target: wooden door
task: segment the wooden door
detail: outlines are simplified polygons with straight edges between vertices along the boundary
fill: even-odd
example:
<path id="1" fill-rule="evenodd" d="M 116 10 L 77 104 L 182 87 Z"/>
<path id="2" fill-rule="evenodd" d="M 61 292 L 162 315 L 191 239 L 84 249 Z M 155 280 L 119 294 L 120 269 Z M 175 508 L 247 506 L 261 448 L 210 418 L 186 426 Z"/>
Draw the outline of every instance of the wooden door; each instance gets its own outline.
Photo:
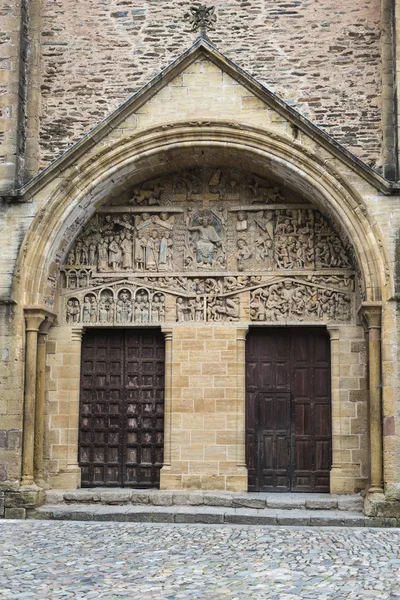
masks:
<path id="1" fill-rule="evenodd" d="M 330 390 L 330 356 L 329 339 L 326 331 L 316 328 L 272 328 L 251 330 L 248 335 L 246 357 L 246 452 L 249 477 L 249 491 L 296 491 L 329 492 L 329 473 L 331 466 L 331 413 Z"/>
<path id="2" fill-rule="evenodd" d="M 157 487 L 159 483 L 159 472 L 163 462 L 164 369 L 164 342 L 162 334 L 155 330 L 91 330 L 84 335 L 82 351 L 79 445 L 79 463 L 82 470 L 82 487 L 107 486 Z"/>

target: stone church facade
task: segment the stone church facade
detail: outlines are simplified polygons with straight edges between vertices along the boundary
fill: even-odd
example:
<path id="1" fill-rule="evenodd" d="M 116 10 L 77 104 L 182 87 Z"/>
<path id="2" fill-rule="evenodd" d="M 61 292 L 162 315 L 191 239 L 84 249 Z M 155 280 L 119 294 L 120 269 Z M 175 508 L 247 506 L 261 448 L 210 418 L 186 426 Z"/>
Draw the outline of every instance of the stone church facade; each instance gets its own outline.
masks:
<path id="1" fill-rule="evenodd" d="M 276 3 L 255 1 L 250 9 L 233 0 L 230 15 L 224 4 L 201 15 L 197 6 L 179 35 L 164 28 L 182 19 L 180 3 L 127 2 L 129 10 L 86 3 L 103 27 L 105 48 L 88 61 L 90 25 L 77 17 L 74 2 L 8 2 L 3 10 L 5 70 L 1 71 L 4 161 L 1 167 L 1 232 L 0 496 L 3 501 L 2 516 L 15 517 L 43 501 L 44 490 L 89 487 L 129 487 L 192 490 L 363 493 L 367 515 L 398 516 L 400 504 L 400 431 L 398 353 L 399 329 L 397 267 L 400 187 L 397 182 L 397 119 L 393 25 L 398 8 L 389 2 L 363 2 L 357 13 L 344 10 L 340 23 L 324 1 L 306 22 L 307 7 L 276 10 Z M 115 39 L 133 48 L 137 70 L 134 81 L 122 53 L 115 54 Z M 341 82 L 313 72 L 322 54 Z M 274 53 L 266 63 L 265 37 L 275 32 Z M 230 29 L 237 15 L 248 34 Z M 83 29 L 72 31 L 68 7 Z M 290 51 L 288 28 L 299 45 Z M 319 26 L 321 45 L 309 38 Z M 236 34 L 247 52 L 235 50 Z M 137 35 L 127 44 L 126 27 Z M 201 37 L 187 31 L 199 25 Z"/>

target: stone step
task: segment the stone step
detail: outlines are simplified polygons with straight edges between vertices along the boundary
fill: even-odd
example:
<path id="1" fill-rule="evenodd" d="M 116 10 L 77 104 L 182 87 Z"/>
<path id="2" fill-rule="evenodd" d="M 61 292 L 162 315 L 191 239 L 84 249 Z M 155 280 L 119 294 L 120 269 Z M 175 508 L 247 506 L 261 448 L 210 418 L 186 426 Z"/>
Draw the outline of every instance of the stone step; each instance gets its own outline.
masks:
<path id="1" fill-rule="evenodd" d="M 235 524 L 281 526 L 316 526 L 339 527 L 395 527 L 400 524 L 400 520 L 387 518 L 366 517 L 358 512 L 351 511 L 329 510 L 274 509 L 266 508 L 262 509 L 222 507 L 201 505 L 193 506 L 184 506 L 124 505 L 80 504 L 72 503 L 68 505 L 64 504 L 46 505 L 34 510 L 28 511 L 27 518 L 32 519 L 94 521 L 169 523 Z"/>
<path id="2" fill-rule="evenodd" d="M 249 493 L 243 494 L 219 492 L 206 492 L 198 491 L 194 492 L 147 490 L 120 488 L 109 489 L 101 488 L 84 488 L 76 490 L 52 490 L 46 492 L 46 504 L 54 505 L 63 504 L 84 504 L 150 506 L 206 506 L 232 508 L 248 508 L 260 510 L 270 509 L 287 510 L 327 510 L 348 511 L 362 513 L 363 509 L 363 498 L 358 495 L 340 495 L 300 493 Z"/>

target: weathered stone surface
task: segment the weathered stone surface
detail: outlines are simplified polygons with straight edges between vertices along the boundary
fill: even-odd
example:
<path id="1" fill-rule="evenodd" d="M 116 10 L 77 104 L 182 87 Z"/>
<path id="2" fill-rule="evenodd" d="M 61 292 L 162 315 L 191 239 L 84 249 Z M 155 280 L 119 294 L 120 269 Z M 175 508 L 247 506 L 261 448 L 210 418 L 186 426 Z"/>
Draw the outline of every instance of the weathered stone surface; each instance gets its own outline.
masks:
<path id="1" fill-rule="evenodd" d="M 174 515 L 174 522 L 179 523 L 199 523 L 212 524 L 223 523 L 225 513 L 223 508 L 211 507 L 192 508 L 191 509 L 181 508 L 175 510 Z"/>
<path id="2" fill-rule="evenodd" d="M 203 498 L 204 505 L 212 506 L 231 507 L 233 506 L 233 498 L 231 495 L 220 493 L 222 494 L 210 493 L 204 493 Z"/>
<path id="3" fill-rule="evenodd" d="M 101 492 L 100 496 L 101 502 L 108 504 L 125 504 L 130 502 L 133 493 L 129 490 L 119 490 L 117 491 L 105 491 Z"/>
<path id="4" fill-rule="evenodd" d="M 266 504 L 268 508 L 287 509 L 298 509 L 305 508 L 305 499 L 304 495 L 300 494 L 292 495 L 294 494 L 269 494 L 266 500 Z"/>
<path id="5" fill-rule="evenodd" d="M 16 492 L 7 492 L 5 495 L 5 508 L 18 508 L 22 507 L 27 508 L 32 508 L 39 505 L 43 502 L 44 498 L 44 494 L 34 491 L 20 491 Z"/>
<path id="6" fill-rule="evenodd" d="M 215 30 L 210 35 L 213 43 L 246 70 L 309 118 L 324 128 L 340 142 L 375 165 L 380 166 L 379 150 L 381 141 L 376 123 L 380 121 L 380 51 L 379 6 L 375 0 L 366 0 L 358 5 L 356 11 L 346 6 L 338 14 L 328 0 L 301 6 L 283 5 L 278 8 L 273 0 L 252 0 L 251 5 L 237 3 L 217 6 L 218 19 Z M 182 18 L 186 10 L 178 0 L 153 2 L 126 0 L 122 9 L 115 0 L 109 10 L 92 0 L 83 0 L 79 5 L 66 7 L 64 0 L 46 0 L 43 7 L 42 36 L 42 102 L 41 139 L 42 165 L 48 164 L 149 80 L 152 76 L 178 56 L 195 40 L 196 34 L 188 34 L 190 24 Z M 71 114 L 70 105 L 79 107 Z M 81 34 L 76 38 L 76 24 Z M 73 49 L 69 39 L 75 39 Z"/>
<path id="7" fill-rule="evenodd" d="M 10 508 L 5 508 L 5 513 L 4 515 L 5 519 L 25 519 L 26 517 L 26 510 L 25 508 L 21 508 L 13 507 L 14 508 L 8 507 Z"/>
<path id="8" fill-rule="evenodd" d="M 266 504 L 265 498 L 261 497 L 261 498 L 256 494 L 252 495 L 250 494 L 240 496 L 234 496 L 232 499 L 232 507 L 240 507 L 258 509 L 265 509 Z"/>
<path id="9" fill-rule="evenodd" d="M 354 496 L 338 495 L 337 500 L 338 504 L 337 505 L 339 510 L 350 511 L 358 511 L 362 512 L 364 504 L 363 498 L 360 496 Z"/>
<path id="10" fill-rule="evenodd" d="M 95 502 L 99 502 L 101 497 L 100 493 L 90 490 L 84 490 L 80 490 L 72 491 L 66 491 L 63 495 L 65 501 L 68 502 L 75 502 L 73 503 L 79 502 L 86 503 Z M 48 502 L 52 503 L 53 498 L 52 498 L 51 493 Z M 56 491 L 55 497 L 58 497 Z"/>
<path id="11" fill-rule="evenodd" d="M 206 504 L 207 503 L 203 501 L 206 494 L 186 493 L 174 492 L 172 495 L 172 505 L 190 505 L 194 506 Z"/>
<path id="12" fill-rule="evenodd" d="M 316 495 L 311 495 L 307 496 L 306 503 L 306 508 L 318 510 L 335 509 L 338 507 L 338 501 L 336 496 L 331 496 L 314 494 Z"/>
<path id="13" fill-rule="evenodd" d="M 156 506 L 171 506 L 173 502 L 172 501 L 172 493 L 160 492 L 158 493 L 154 493 L 152 494 L 150 493 L 148 498 L 149 504 L 152 504 Z"/>

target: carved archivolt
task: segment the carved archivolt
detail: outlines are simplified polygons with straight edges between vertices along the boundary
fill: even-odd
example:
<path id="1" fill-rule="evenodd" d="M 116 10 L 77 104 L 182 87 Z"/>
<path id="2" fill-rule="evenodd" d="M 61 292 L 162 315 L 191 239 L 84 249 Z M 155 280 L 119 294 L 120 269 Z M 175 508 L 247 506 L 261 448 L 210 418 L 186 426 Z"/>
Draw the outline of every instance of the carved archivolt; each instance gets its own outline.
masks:
<path id="1" fill-rule="evenodd" d="M 164 179 L 147 183 L 132 192 L 129 198 L 117 200 L 94 216 L 87 224 L 73 245 L 63 268 L 62 297 L 66 324 L 128 324 L 161 323 L 167 321 L 190 322 L 213 321 L 350 321 L 353 314 L 354 273 L 346 250 L 340 238 L 320 212 L 301 199 L 267 182 L 239 171 L 206 168 L 175 174 Z"/>

